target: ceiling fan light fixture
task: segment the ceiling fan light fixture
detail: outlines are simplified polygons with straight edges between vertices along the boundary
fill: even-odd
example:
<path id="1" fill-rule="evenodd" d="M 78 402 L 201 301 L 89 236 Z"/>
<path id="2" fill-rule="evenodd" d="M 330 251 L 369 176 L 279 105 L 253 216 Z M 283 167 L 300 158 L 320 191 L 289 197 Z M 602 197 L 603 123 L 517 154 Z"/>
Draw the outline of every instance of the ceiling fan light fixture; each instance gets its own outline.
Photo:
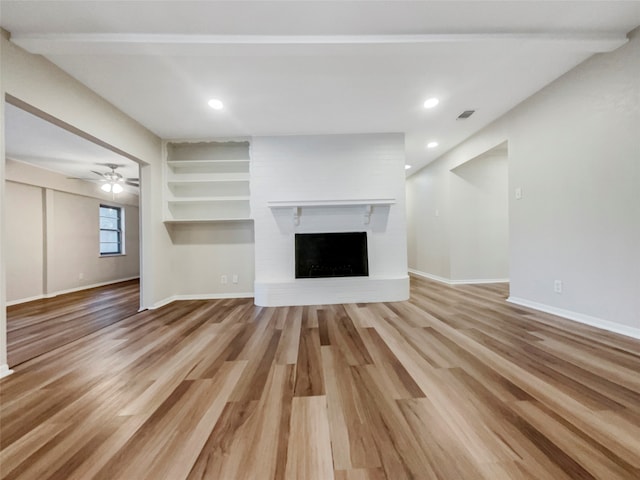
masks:
<path id="1" fill-rule="evenodd" d="M 139 187 L 138 178 L 126 178 L 115 170 L 125 165 L 109 164 L 103 164 L 112 170 L 111 171 L 102 173 L 94 170 L 92 172 L 102 177 L 103 184 L 100 187 L 104 192 L 109 193 L 118 194 L 124 191 L 123 184 L 127 184 L 132 186 Z"/>
<path id="2" fill-rule="evenodd" d="M 121 185 L 115 181 L 110 181 L 106 183 L 105 183 L 100 187 L 104 192 L 109 193 L 117 194 L 122 193 L 123 189 L 122 185 Z"/>
<path id="3" fill-rule="evenodd" d="M 214 98 L 213 98 L 208 101 L 208 104 L 212 109 L 217 110 L 221 110 L 225 107 L 222 101 L 218 99 Z"/>

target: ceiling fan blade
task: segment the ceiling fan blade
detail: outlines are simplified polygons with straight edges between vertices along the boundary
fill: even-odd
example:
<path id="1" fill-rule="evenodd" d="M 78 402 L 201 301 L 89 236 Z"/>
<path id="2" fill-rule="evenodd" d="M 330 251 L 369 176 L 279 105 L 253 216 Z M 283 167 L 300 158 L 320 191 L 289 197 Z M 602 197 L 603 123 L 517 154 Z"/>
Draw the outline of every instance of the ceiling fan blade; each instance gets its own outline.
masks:
<path id="1" fill-rule="evenodd" d="M 95 174 L 101 176 L 99 177 L 104 177 L 104 174 L 100 172 L 92 170 L 90 171 Z"/>
<path id="2" fill-rule="evenodd" d="M 138 182 L 139 184 L 139 178 L 127 178 L 124 180 L 134 182 Z"/>
<path id="3" fill-rule="evenodd" d="M 126 180 L 128 181 L 125 181 L 125 184 L 128 185 L 136 187 L 139 187 L 139 183 L 130 181 Z"/>

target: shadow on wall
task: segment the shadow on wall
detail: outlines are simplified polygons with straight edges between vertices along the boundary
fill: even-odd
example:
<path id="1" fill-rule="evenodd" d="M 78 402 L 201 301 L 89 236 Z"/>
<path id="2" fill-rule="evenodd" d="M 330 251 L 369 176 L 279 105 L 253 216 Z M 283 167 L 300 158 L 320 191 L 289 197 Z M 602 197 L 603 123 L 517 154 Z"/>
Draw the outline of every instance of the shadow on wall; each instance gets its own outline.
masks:
<path id="1" fill-rule="evenodd" d="M 246 222 L 218 222 L 220 223 L 186 224 L 170 224 L 166 226 L 173 245 L 216 245 L 253 244 L 255 241 L 253 224 Z"/>

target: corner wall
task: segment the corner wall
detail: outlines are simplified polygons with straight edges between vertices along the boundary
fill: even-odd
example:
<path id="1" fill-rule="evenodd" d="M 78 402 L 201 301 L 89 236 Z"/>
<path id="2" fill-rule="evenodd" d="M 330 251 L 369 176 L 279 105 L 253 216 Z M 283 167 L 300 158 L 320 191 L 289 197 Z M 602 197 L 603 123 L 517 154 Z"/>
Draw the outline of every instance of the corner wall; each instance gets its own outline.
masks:
<path id="1" fill-rule="evenodd" d="M 5 203 L 5 112 L 4 104 L 5 92 L 5 83 L 3 74 L 5 66 L 4 53 L 7 34 L 4 30 L 0 29 L 0 66 L 3 70 L 0 73 L 0 180 L 0 378 L 12 373 L 8 366 L 7 353 L 7 335 L 6 312 L 5 252 L 6 248 L 5 210 L 3 206 Z"/>
<path id="2" fill-rule="evenodd" d="M 449 283 L 480 283 L 508 281 L 508 162 L 506 144 L 457 163 L 438 162 L 433 164 L 412 177 L 407 183 L 408 239 L 409 265 L 413 273 Z"/>
<path id="3" fill-rule="evenodd" d="M 508 201 L 508 162 L 506 148 L 498 148 L 459 166 L 449 172 L 450 191 L 450 273 L 453 280 L 463 282 L 487 282 L 508 281 L 509 270 Z"/>
<path id="4" fill-rule="evenodd" d="M 610 53 L 595 55 L 534 95 L 493 123 L 409 178 L 411 268 L 447 278 L 449 273 L 442 268 L 442 259 L 449 256 L 448 245 L 431 239 L 446 236 L 448 218 L 424 228 L 420 223 L 434 205 L 419 203 L 427 188 L 446 192 L 445 172 L 505 141 L 509 144 L 509 248 L 511 301 L 640 338 L 640 178 L 640 39 L 640 30 L 636 29 L 630 36 L 629 43 Z M 562 280 L 563 293 L 554 293 L 554 280 Z M 515 188 L 522 188 L 522 199 L 515 200 Z M 432 197 L 447 203 L 446 194 Z M 451 207 L 448 203 L 441 210 L 447 215 Z"/>

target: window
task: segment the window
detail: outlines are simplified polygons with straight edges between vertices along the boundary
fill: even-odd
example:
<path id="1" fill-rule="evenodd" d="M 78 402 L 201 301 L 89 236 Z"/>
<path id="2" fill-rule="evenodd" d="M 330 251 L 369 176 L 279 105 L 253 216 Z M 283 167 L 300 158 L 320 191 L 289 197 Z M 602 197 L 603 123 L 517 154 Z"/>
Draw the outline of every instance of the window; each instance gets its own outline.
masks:
<path id="1" fill-rule="evenodd" d="M 99 214 L 100 236 L 100 255 L 116 255 L 124 253 L 123 246 L 123 213 L 122 208 L 101 205 Z"/>

